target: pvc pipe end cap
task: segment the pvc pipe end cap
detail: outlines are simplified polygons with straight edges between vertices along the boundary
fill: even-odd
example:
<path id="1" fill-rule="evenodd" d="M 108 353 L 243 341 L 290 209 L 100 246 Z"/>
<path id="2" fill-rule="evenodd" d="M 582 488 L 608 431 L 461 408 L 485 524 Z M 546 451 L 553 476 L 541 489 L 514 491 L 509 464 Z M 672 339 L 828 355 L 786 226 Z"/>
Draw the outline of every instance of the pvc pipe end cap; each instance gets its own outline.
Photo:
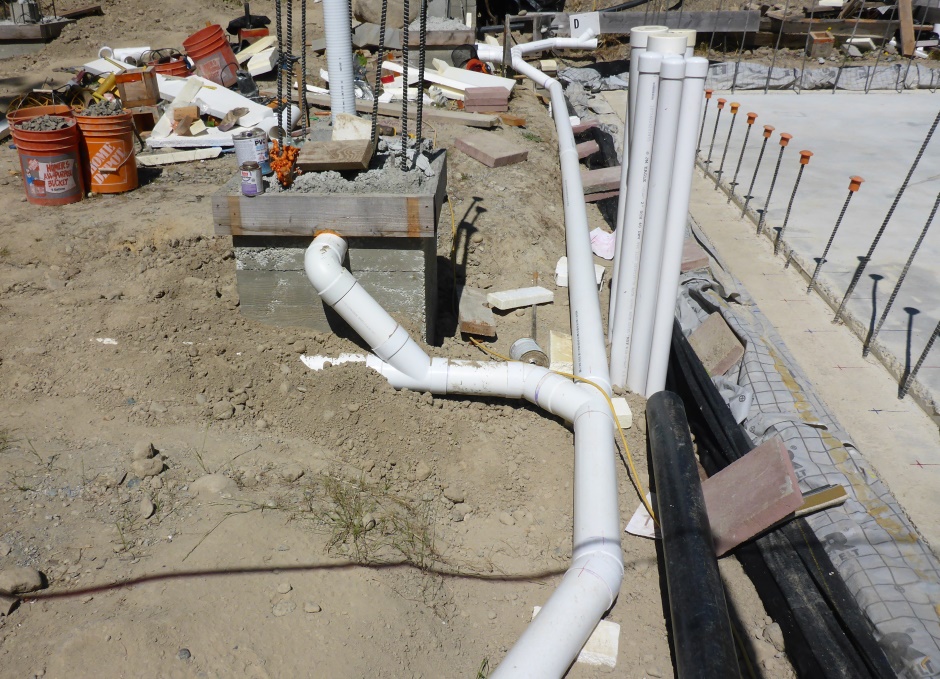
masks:
<path id="1" fill-rule="evenodd" d="M 862 177 L 858 176 L 852 176 L 850 179 L 849 191 L 853 192 L 857 192 L 859 189 L 861 184 L 865 181 Z"/>
<path id="2" fill-rule="evenodd" d="M 669 54 L 663 58 L 660 74 L 661 78 L 668 79 L 681 79 L 685 76 L 686 70 L 686 66 L 684 58 L 675 54 Z"/>
<path id="3" fill-rule="evenodd" d="M 758 116 L 758 114 L 753 112 L 749 112 L 748 114 L 747 112 L 747 124 L 749 125 L 753 125 L 756 120 Z"/>
<path id="4" fill-rule="evenodd" d="M 635 27 L 630 31 L 630 43 L 631 47 L 647 48 L 649 36 L 665 32 L 669 30 L 666 26 L 651 25 Z"/>
<path id="5" fill-rule="evenodd" d="M 800 162 L 802 165 L 806 165 L 810 162 L 810 158 L 814 155 L 812 151 L 806 150 L 800 150 Z"/>
<path id="6" fill-rule="evenodd" d="M 774 126 L 769 125 L 765 125 L 763 135 L 765 138 L 769 138 L 775 130 Z"/>
<path id="7" fill-rule="evenodd" d="M 779 141 L 781 147 L 786 147 L 791 139 L 793 135 L 785 132 L 780 134 L 780 143 Z"/>
<path id="8" fill-rule="evenodd" d="M 732 102 L 730 105 L 730 110 L 733 115 L 736 115 L 740 107 L 740 103 L 738 102 Z"/>
<path id="9" fill-rule="evenodd" d="M 658 53 L 646 51 L 639 56 L 638 63 L 639 73 L 656 74 L 660 73 L 663 59 L 663 55 Z"/>
<path id="10" fill-rule="evenodd" d="M 686 48 L 687 38 L 683 35 L 675 35 L 673 31 L 666 31 L 664 32 L 650 35 L 646 47 L 647 51 L 653 52 L 657 52 L 664 55 L 684 55 Z"/>
<path id="11" fill-rule="evenodd" d="M 683 35 L 686 39 L 686 46 L 695 48 L 695 43 L 697 36 L 697 31 L 694 29 L 672 29 L 668 32 L 673 35 Z"/>
<path id="12" fill-rule="evenodd" d="M 705 96 L 706 100 L 711 98 L 714 91 L 715 90 L 709 89 L 705 89 Z"/>
<path id="13" fill-rule="evenodd" d="M 705 78 L 708 73 L 709 63 L 707 59 L 700 57 L 685 58 L 685 78 Z M 707 99 L 711 95 L 706 95 Z M 707 90 L 707 92 L 711 92 L 711 90 Z"/>
<path id="14" fill-rule="evenodd" d="M 723 98 L 718 98 L 717 103 L 718 109 L 723 109 L 724 106 L 727 102 L 727 100 Z"/>

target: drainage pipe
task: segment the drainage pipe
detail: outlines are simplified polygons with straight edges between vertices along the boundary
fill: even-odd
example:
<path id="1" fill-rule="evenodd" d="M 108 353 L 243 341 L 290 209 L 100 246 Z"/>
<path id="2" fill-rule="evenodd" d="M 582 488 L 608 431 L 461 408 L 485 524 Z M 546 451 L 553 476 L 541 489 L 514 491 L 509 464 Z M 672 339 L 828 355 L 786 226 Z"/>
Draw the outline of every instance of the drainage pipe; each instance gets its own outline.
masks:
<path id="1" fill-rule="evenodd" d="M 725 595 L 715 553 L 688 423 L 681 398 L 672 392 L 660 391 L 648 400 L 646 413 L 650 452 L 653 468 L 658 517 L 661 534 L 676 662 L 676 674 L 683 679 L 697 678 L 712 679 L 740 676 Z"/>
<path id="2" fill-rule="evenodd" d="M 683 85 L 669 204 L 666 218 L 662 260 L 646 387 L 646 394 L 650 396 L 664 389 L 670 352 L 672 332 L 686 230 L 697 143 L 696 129 L 701 112 L 705 82 L 708 71 L 708 60 L 700 57 L 693 57 L 686 60 L 685 77 Z"/>
<path id="3" fill-rule="evenodd" d="M 639 70 L 639 58 L 646 50 L 646 46 L 649 36 L 667 31 L 668 27 L 654 25 L 636 27 L 631 30 L 630 39 L 631 44 L 628 101 L 623 132 L 621 168 L 617 215 L 615 225 L 615 253 L 621 250 L 624 231 L 623 227 L 625 214 L 628 179 L 628 170 L 630 163 L 630 144 L 632 137 L 632 129 L 635 113 L 635 104 L 638 86 Z M 611 292 L 608 315 L 608 333 L 612 332 L 616 301 L 613 291 L 617 289 L 620 272 L 620 258 L 615 255 L 611 277 Z"/>
<path id="4" fill-rule="evenodd" d="M 486 363 L 430 358 L 407 334 L 401 342 L 401 328 L 342 265 L 346 252 L 345 240 L 326 232 L 316 237 L 305 253 L 305 270 L 318 293 L 367 341 L 376 355 L 367 358 L 367 364 L 385 376 L 392 386 L 443 394 L 482 395 L 525 399 L 572 423 L 575 435 L 574 516 L 572 566 L 540 612 L 491 677 L 530 677 L 534 679 L 563 676 L 603 615 L 615 602 L 623 575 L 614 439 L 614 421 L 604 398 L 588 385 L 575 383 L 548 369 L 518 362 Z"/>
<path id="5" fill-rule="evenodd" d="M 647 204 L 647 191 L 654 135 L 656 111 L 659 91 L 659 75 L 663 57 L 658 53 L 645 52 L 639 56 L 639 76 L 637 82 L 637 101 L 630 154 L 630 160 L 623 226 L 618 226 L 618 231 L 624 231 L 620 247 L 615 253 L 616 261 L 620 262 L 616 285 L 611 291 L 611 306 L 614 312 L 610 335 L 610 373 L 613 384 L 620 387 L 625 386 L 632 330 L 636 285 Z"/>
<path id="6" fill-rule="evenodd" d="M 356 116 L 350 18 L 350 0 L 324 0 L 323 5 L 327 63 L 329 76 L 329 87 L 331 102 L 331 115 L 334 125 L 336 113 L 348 113 Z"/>
<path id="7" fill-rule="evenodd" d="M 650 37 L 647 52 L 665 54 L 660 73 L 660 91 L 658 99 L 646 211 L 637 281 L 627 374 L 627 386 L 633 392 L 645 396 L 653 323 L 654 323 L 664 239 L 664 231 L 673 172 L 673 164 L 685 67 L 684 55 L 687 40 L 684 35 L 674 36 L 667 32 Z"/>

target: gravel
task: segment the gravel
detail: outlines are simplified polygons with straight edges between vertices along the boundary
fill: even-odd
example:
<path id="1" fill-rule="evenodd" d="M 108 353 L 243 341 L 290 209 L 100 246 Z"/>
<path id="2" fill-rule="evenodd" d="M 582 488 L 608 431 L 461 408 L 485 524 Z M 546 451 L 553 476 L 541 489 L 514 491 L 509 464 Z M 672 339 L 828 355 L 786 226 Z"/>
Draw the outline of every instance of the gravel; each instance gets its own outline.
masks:
<path id="1" fill-rule="evenodd" d="M 17 130 L 39 132 L 44 131 L 53 131 L 67 128 L 73 121 L 65 117 L 49 115 L 43 115 L 23 122 L 15 126 Z"/>

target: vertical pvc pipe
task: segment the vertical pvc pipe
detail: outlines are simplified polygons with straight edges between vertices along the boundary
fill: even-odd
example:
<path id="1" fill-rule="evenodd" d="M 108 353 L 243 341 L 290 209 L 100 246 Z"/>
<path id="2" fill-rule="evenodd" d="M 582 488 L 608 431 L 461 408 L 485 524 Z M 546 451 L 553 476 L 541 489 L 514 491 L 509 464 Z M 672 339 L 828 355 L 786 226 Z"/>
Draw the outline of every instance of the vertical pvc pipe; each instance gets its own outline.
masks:
<path id="1" fill-rule="evenodd" d="M 697 128 L 701 112 L 705 82 L 708 71 L 708 62 L 706 58 L 694 57 L 687 60 L 683 88 L 669 205 L 666 221 L 663 254 L 646 389 L 647 397 L 663 390 L 665 385 L 681 268 L 682 254 L 688 220 L 688 210 L 695 163 L 697 140 Z"/>
<path id="2" fill-rule="evenodd" d="M 644 225 L 628 363 L 627 386 L 631 391 L 645 396 L 651 343 L 656 309 L 665 231 L 682 94 L 682 85 L 685 72 L 685 61 L 683 57 L 686 45 L 686 37 L 663 34 L 650 39 L 648 47 L 649 52 L 671 49 L 676 51 L 663 58 L 660 76 L 660 91 L 658 100 L 646 214 Z"/>
<path id="3" fill-rule="evenodd" d="M 635 114 L 634 113 L 639 73 L 639 58 L 645 51 L 649 36 L 668 31 L 668 27 L 655 25 L 637 27 L 631 30 L 630 37 L 631 51 L 628 99 L 623 136 L 620 183 L 615 231 L 615 252 L 619 252 L 622 246 L 624 216 L 625 212 L 630 152 L 631 129 Z M 608 315 L 608 334 L 612 331 L 613 318 L 615 314 L 616 298 L 613 292 L 617 287 L 619 279 L 620 265 L 619 257 L 615 257 L 611 279 L 611 294 Z"/>
<path id="4" fill-rule="evenodd" d="M 617 229 L 624 232 L 616 257 L 620 263 L 619 276 L 615 287 L 611 292 L 611 304 L 615 305 L 610 336 L 610 370 L 612 385 L 625 386 L 634 308 L 634 299 L 646 210 L 647 192 L 654 134 L 656 110 L 659 92 L 659 74 L 663 58 L 660 54 L 645 52 L 639 56 L 639 73 L 637 81 L 637 100 L 636 115 L 630 152 L 630 163 L 623 225 Z"/>
<path id="5" fill-rule="evenodd" d="M 694 50 L 697 33 L 695 29 L 671 29 L 669 32 L 670 35 L 683 35 L 686 39 L 686 48 L 684 54 L 686 59 L 694 57 Z"/>
<path id="6" fill-rule="evenodd" d="M 356 116 L 350 18 L 350 0 L 324 0 L 323 4 L 327 62 L 330 80 L 331 116 L 334 122 L 337 113 L 348 113 Z M 288 90 L 293 86 L 289 82 Z"/>

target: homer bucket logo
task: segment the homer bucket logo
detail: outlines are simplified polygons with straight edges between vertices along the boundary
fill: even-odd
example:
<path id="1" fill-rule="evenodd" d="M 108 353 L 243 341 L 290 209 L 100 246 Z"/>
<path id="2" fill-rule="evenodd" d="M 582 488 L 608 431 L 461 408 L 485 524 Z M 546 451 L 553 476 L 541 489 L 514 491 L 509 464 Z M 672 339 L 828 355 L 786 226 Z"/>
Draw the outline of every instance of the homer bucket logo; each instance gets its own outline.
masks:
<path id="1" fill-rule="evenodd" d="M 79 190 L 75 179 L 76 165 L 74 157 L 66 155 L 50 157 L 22 157 L 21 161 L 26 182 L 27 191 L 30 196 L 38 198 L 64 198 Z"/>

